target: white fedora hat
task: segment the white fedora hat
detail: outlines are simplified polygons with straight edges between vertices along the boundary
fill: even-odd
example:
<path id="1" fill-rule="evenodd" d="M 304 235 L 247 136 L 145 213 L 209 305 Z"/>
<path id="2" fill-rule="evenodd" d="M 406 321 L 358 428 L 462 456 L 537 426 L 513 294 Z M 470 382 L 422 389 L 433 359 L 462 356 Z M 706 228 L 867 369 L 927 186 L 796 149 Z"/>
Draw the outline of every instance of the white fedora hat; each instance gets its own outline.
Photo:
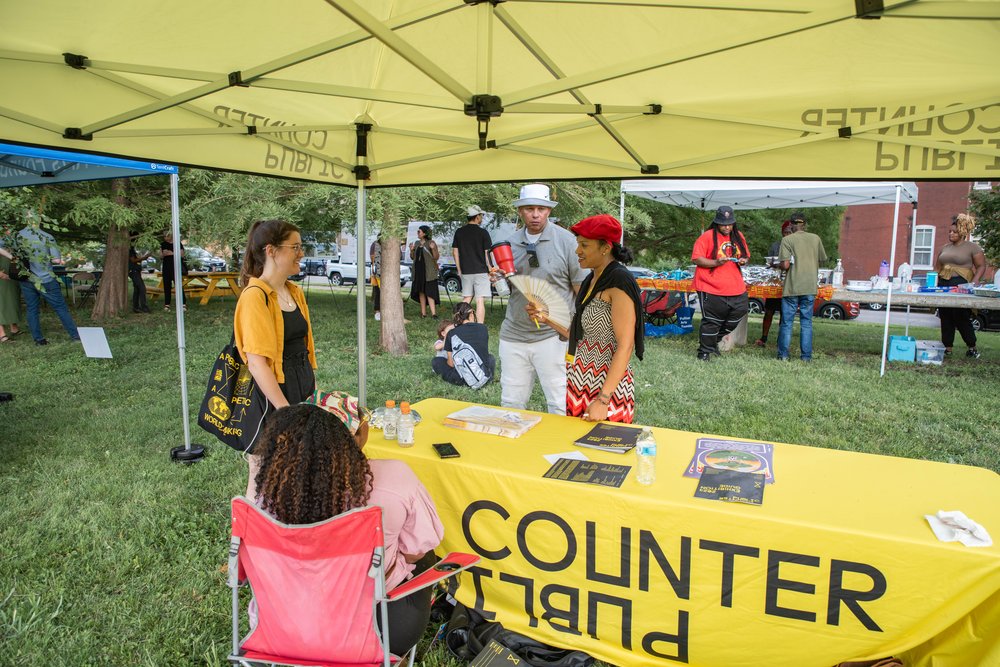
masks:
<path id="1" fill-rule="evenodd" d="M 513 202 L 513 207 L 518 208 L 524 206 L 542 206 L 550 208 L 556 207 L 558 203 L 549 199 L 550 195 L 550 190 L 548 186 L 543 184 L 533 183 L 521 187 L 519 198 Z"/>

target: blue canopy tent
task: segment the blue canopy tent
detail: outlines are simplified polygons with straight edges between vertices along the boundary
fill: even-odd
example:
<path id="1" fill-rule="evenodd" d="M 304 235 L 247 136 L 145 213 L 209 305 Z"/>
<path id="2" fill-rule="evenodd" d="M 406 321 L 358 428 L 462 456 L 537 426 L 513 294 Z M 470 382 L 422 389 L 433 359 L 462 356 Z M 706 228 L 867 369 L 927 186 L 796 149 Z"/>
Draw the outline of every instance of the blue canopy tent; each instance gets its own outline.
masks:
<path id="1" fill-rule="evenodd" d="M 178 167 L 173 165 L 11 144 L 0 143 L 0 188 L 32 186 L 116 178 L 124 178 L 164 174 L 170 175 L 171 191 L 171 214 L 174 249 L 174 265 L 176 276 L 181 274 L 178 184 Z M 203 448 L 191 444 L 190 436 L 185 356 L 184 313 L 181 307 L 175 310 L 181 380 L 184 445 L 172 449 L 172 458 L 184 461 L 197 461 L 203 455 Z"/>

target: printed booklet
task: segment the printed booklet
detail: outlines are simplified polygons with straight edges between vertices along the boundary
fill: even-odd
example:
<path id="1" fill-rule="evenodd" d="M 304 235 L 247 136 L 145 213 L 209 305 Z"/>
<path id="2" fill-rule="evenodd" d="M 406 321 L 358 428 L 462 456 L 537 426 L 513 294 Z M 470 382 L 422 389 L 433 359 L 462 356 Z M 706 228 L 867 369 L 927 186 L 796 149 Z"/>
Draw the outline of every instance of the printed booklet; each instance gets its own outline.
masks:
<path id="1" fill-rule="evenodd" d="M 774 483 L 773 462 L 773 448 L 772 444 L 709 438 L 698 438 L 696 446 L 696 452 L 683 476 L 700 478 L 705 467 L 749 473 L 760 473 L 764 475 L 767 484 Z"/>
<path id="2" fill-rule="evenodd" d="M 602 422 L 596 425 L 585 435 L 575 441 L 576 445 L 607 451 L 622 453 L 627 452 L 634 448 L 642 429 L 638 427 L 632 427 Z"/>
<path id="3" fill-rule="evenodd" d="M 445 416 L 444 426 L 514 438 L 518 438 L 541 421 L 541 415 L 524 413 L 507 409 L 482 406 L 470 406 Z"/>

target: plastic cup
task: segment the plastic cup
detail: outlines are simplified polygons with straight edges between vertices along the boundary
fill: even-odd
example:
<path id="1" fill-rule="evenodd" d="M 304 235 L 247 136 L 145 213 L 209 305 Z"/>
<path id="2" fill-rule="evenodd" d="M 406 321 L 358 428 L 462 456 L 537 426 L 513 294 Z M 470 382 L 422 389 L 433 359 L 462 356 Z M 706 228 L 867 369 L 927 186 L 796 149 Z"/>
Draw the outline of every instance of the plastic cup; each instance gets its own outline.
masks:
<path id="1" fill-rule="evenodd" d="M 926 287 L 937 287 L 938 277 L 938 272 L 928 272 L 926 275 Z"/>
<path id="2" fill-rule="evenodd" d="M 503 241 L 495 244 L 491 247 L 491 251 L 494 261 L 506 275 L 515 275 L 515 270 L 512 250 L 511 245 L 508 241 Z"/>

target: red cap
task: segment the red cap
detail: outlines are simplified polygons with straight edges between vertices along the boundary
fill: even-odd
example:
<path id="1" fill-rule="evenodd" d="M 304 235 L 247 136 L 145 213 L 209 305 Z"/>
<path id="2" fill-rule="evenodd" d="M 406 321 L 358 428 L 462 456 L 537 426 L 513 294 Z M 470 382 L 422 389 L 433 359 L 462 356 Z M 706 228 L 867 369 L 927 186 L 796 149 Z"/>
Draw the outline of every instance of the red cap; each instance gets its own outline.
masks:
<path id="1" fill-rule="evenodd" d="M 781 231 L 784 232 L 792 225 L 792 221 L 788 220 L 786 220 L 782 223 L 781 227 Z"/>
<path id="2" fill-rule="evenodd" d="M 611 215 L 601 214 L 586 218 L 573 225 L 570 229 L 574 234 L 590 239 L 605 241 L 610 244 L 621 243 L 622 237 L 622 224 Z"/>

